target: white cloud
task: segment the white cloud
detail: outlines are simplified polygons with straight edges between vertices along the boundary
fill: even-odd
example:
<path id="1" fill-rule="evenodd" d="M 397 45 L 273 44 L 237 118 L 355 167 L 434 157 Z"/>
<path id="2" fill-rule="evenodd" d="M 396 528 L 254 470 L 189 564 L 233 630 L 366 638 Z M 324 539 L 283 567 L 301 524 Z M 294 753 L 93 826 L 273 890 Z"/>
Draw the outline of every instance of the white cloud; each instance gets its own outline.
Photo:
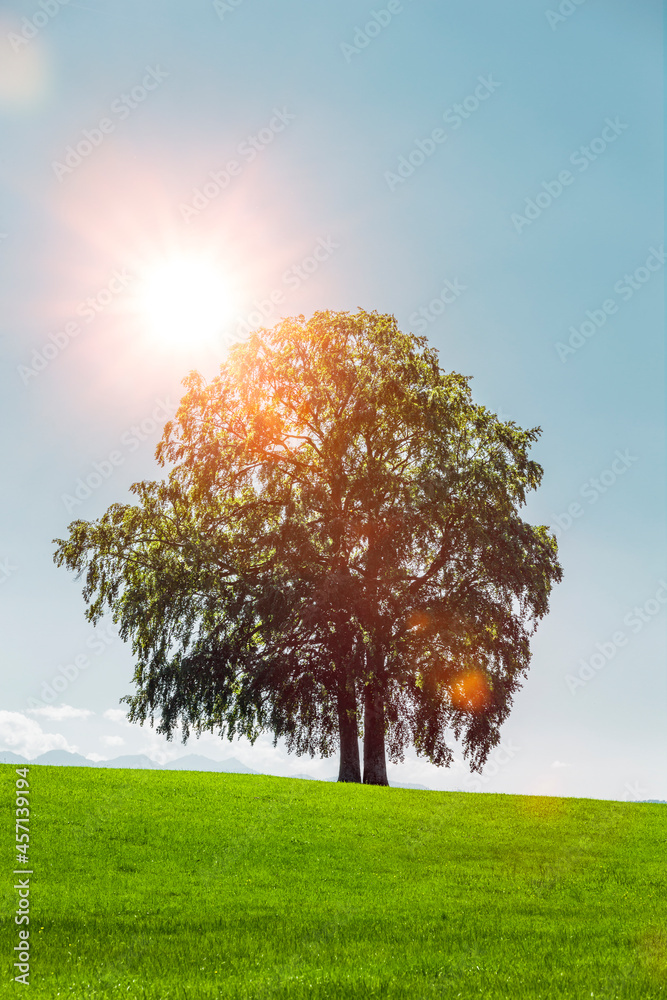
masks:
<path id="1" fill-rule="evenodd" d="M 125 740 L 120 736 L 106 735 L 101 737 L 101 742 L 108 746 L 121 746 L 125 744 Z"/>
<path id="2" fill-rule="evenodd" d="M 144 754 L 161 765 L 190 753 L 203 752 L 185 747 L 176 736 L 172 741 L 167 741 L 165 737 L 150 731 L 144 735 L 144 740 L 139 746 L 136 752 L 140 754 Z"/>
<path id="3" fill-rule="evenodd" d="M 557 760 L 552 763 L 551 767 L 554 768 L 563 768 L 571 766 L 572 765 L 570 765 Z"/>
<path id="4" fill-rule="evenodd" d="M 91 710 L 83 709 L 78 709 L 68 705 L 60 706 L 47 706 L 42 708 L 32 709 L 28 710 L 31 715 L 38 715 L 53 721 L 61 721 L 65 719 L 73 719 L 75 718 L 84 719 L 94 714 Z"/>
<path id="5" fill-rule="evenodd" d="M 77 752 L 77 747 L 69 744 L 64 736 L 60 734 L 45 733 L 37 721 L 19 713 L 0 710 L 0 741 L 5 747 L 30 759 L 51 750 L 60 749 L 72 752 Z"/>
<path id="6" fill-rule="evenodd" d="M 121 709 L 107 709 L 103 714 L 104 718 L 112 722 L 119 724 L 127 723 L 127 717 L 126 712 Z"/>
<path id="7" fill-rule="evenodd" d="M 163 765 L 184 755 L 183 753 L 177 754 L 173 754 L 166 753 L 161 749 L 156 749 L 154 745 L 149 743 L 148 745 L 140 746 L 138 750 L 138 754 L 144 754 L 158 764 Z"/>

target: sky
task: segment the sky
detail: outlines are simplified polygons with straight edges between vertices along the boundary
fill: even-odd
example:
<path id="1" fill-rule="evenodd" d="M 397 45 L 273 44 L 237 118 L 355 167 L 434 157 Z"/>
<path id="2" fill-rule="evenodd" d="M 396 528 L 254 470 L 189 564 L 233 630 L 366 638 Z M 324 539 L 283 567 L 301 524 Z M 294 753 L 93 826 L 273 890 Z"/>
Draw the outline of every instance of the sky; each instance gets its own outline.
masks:
<path id="1" fill-rule="evenodd" d="M 267 732 L 252 745 L 211 735 L 183 744 L 127 722 L 119 699 L 134 692 L 132 654 L 107 621 L 94 629 L 85 621 L 80 581 L 53 565 L 54 542 L 75 518 L 96 519 L 114 502 L 128 502 L 131 482 L 162 477 L 153 452 L 191 369 L 212 379 L 230 344 L 258 326 L 323 309 L 392 313 L 403 330 L 428 336 L 443 369 L 471 376 L 474 400 L 524 427 L 543 428 L 531 456 L 545 468 L 543 482 L 522 512 L 527 520 L 556 530 L 564 577 L 532 642 L 532 667 L 483 773 L 471 776 L 459 750 L 450 769 L 436 768 L 412 752 L 388 777 L 437 789 L 637 800 L 666 797 L 665 518 L 661 44 L 661 3 L 582 0 L 398 0 L 318 2 L 299 0 L 108 0 L 16 2 L 0 5 L 0 251 L 3 451 L 0 593 L 2 644 L 0 747 L 31 757 L 58 747 L 96 760 L 144 752 L 160 763 L 195 751 L 220 761 L 233 755 L 256 771 L 331 777 L 338 760 L 293 756 Z"/>

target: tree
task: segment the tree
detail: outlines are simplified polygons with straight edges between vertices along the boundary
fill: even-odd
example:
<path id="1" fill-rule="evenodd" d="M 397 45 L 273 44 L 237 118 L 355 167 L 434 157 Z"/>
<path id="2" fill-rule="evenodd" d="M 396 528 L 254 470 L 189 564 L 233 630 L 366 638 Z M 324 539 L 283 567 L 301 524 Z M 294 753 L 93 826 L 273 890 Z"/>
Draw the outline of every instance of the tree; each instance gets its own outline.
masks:
<path id="1" fill-rule="evenodd" d="M 160 712 L 158 731 L 170 736 L 180 720 L 185 740 L 190 730 L 255 737 L 266 728 L 298 753 L 329 755 L 340 745 L 340 781 L 360 781 L 358 734 L 364 728 L 364 783 L 387 784 L 386 757 L 400 762 L 408 745 L 437 765 L 452 763 L 449 735 L 461 740 L 472 770 L 481 770 L 530 663 L 529 639 L 547 610 L 551 586 L 562 578 L 554 535 L 521 519 L 518 511 L 541 480 L 542 468 L 527 455 L 541 428 L 523 430 L 473 402 L 467 377 L 442 371 L 425 339 L 400 332 L 393 317 L 359 311 L 355 314 L 323 312 L 286 320 L 234 347 L 211 383 L 191 372 L 175 420 L 167 424 L 155 457 L 170 470 L 166 482 L 134 484 L 138 505 L 113 505 L 98 522 L 74 521 L 67 542 L 57 538 L 56 562 L 86 575 L 84 594 L 92 622 L 109 607 L 138 660 L 129 719 L 142 722 Z"/>

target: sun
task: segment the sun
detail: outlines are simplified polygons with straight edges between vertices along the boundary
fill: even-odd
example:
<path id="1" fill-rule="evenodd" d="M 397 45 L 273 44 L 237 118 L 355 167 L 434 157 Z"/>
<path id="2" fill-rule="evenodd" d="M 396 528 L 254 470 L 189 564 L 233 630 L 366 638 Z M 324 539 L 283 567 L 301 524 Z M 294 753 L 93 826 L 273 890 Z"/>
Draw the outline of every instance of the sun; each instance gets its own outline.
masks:
<path id="1" fill-rule="evenodd" d="M 172 346 L 203 345 L 216 343 L 227 328 L 233 316 L 233 297 L 221 268 L 207 258 L 192 256 L 176 256 L 158 262 L 145 268 L 138 283 L 136 305 L 142 322 L 154 337 Z"/>

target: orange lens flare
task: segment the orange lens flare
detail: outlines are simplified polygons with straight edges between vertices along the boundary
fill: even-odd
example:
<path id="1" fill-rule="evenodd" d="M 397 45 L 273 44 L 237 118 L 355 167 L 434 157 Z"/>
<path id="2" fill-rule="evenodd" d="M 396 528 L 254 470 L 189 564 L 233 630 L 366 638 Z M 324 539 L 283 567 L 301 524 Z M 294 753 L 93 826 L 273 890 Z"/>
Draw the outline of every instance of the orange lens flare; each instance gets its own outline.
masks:
<path id="1" fill-rule="evenodd" d="M 450 688 L 450 696 L 453 707 L 458 710 L 475 714 L 484 711 L 491 702 L 491 693 L 488 681 L 483 672 L 479 670 L 473 670 L 458 677 L 452 684 Z"/>
<path id="2" fill-rule="evenodd" d="M 420 633 L 426 631 L 430 623 L 431 619 L 430 615 L 425 612 L 415 612 L 409 617 L 407 624 L 409 629 Z"/>

